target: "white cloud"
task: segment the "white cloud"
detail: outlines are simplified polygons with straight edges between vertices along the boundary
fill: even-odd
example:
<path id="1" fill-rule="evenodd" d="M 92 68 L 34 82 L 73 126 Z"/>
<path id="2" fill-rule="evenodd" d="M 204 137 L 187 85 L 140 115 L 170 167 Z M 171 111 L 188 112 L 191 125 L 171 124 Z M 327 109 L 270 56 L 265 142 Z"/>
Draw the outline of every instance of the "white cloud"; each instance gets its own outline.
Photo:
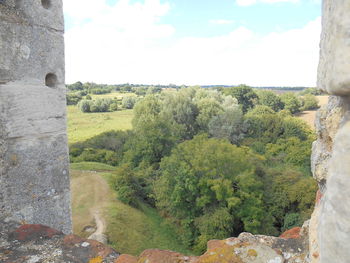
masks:
<path id="1" fill-rule="evenodd" d="M 233 20 L 219 19 L 214 19 L 209 21 L 210 24 L 223 25 L 233 24 L 234 22 Z"/>
<path id="2" fill-rule="evenodd" d="M 318 45 L 321 26 L 320 18 L 307 24 L 303 28 L 261 36 L 244 27 L 237 28 L 228 34 L 220 36 L 203 38 L 174 38 L 175 29 L 171 25 L 161 24 L 158 20 L 169 12 L 169 4 L 163 4 L 158 0 L 147 0 L 142 4 L 132 4 L 127 0 L 120 0 L 116 6 L 111 7 L 105 4 L 100 4 L 102 0 L 64 0 L 66 13 L 77 19 L 75 26 L 66 32 L 66 57 L 67 83 L 78 81 L 92 81 L 100 83 L 130 83 L 167 84 L 171 83 L 192 85 L 199 84 L 236 84 L 243 83 L 255 86 L 278 85 L 284 86 L 315 85 L 318 59 Z M 76 14 L 75 8 L 79 7 L 78 1 L 82 5 L 86 3 L 86 14 Z M 93 3 L 99 3 L 94 7 Z"/>
<path id="3" fill-rule="evenodd" d="M 273 3 L 284 2 L 297 3 L 301 0 L 236 0 L 236 3 L 241 6 L 248 6 L 253 5 L 257 3 L 266 3 L 273 4 Z"/>

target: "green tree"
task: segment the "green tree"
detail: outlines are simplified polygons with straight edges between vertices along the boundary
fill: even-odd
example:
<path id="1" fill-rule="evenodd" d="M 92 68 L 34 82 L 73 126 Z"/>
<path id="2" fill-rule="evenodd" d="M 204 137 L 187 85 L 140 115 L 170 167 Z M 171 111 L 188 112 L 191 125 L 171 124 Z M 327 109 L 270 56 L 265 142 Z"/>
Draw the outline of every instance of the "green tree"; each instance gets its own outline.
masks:
<path id="1" fill-rule="evenodd" d="M 289 110 L 292 114 L 299 112 L 300 112 L 301 108 L 301 102 L 294 93 L 288 92 L 281 95 L 282 102 L 285 104 L 285 109 Z"/>
<path id="2" fill-rule="evenodd" d="M 91 101 L 89 100 L 81 100 L 78 104 L 79 109 L 83 112 L 86 113 L 90 112 L 91 108 Z"/>
<path id="3" fill-rule="evenodd" d="M 264 216 L 262 184 L 255 174 L 255 166 L 261 158 L 252 153 L 249 149 L 235 146 L 224 140 L 208 139 L 206 135 L 200 135 L 189 141 L 185 141 L 177 146 L 169 157 L 165 157 L 161 163 L 160 177 L 155 184 L 155 191 L 158 208 L 166 214 L 170 215 L 181 221 L 189 220 L 195 223 L 192 236 L 199 247 L 203 248 L 206 239 L 212 238 L 211 234 L 217 230 L 223 235 L 233 235 L 245 230 L 256 233 L 261 229 Z M 227 215 L 227 211 L 231 216 L 230 220 L 219 219 L 217 213 Z M 210 218 L 216 218 L 216 221 L 210 229 L 208 225 Z M 202 238 L 197 241 L 197 232 Z"/>
<path id="4" fill-rule="evenodd" d="M 302 97 L 301 96 L 302 106 L 302 110 L 313 110 L 318 108 L 318 102 L 317 97 L 311 94 L 307 94 Z"/>
<path id="5" fill-rule="evenodd" d="M 227 108 L 224 112 L 213 117 L 209 123 L 209 134 L 216 138 L 221 138 L 229 140 L 232 143 L 238 145 L 243 138 L 247 130 L 247 125 L 245 121 L 244 123 L 242 111 L 237 107 L 230 107 L 232 108 Z"/>
<path id="6" fill-rule="evenodd" d="M 122 103 L 122 107 L 126 109 L 133 109 L 133 108 L 137 101 L 137 98 L 134 96 L 125 96 L 124 98 L 123 96 Z"/>
<path id="7" fill-rule="evenodd" d="M 276 112 L 280 111 L 280 110 L 284 109 L 284 103 L 283 103 L 281 98 L 274 92 L 265 90 L 261 90 L 257 91 L 258 98 L 258 102 L 259 104 L 267 106 L 274 110 Z"/>
<path id="8" fill-rule="evenodd" d="M 217 100 L 213 98 L 202 98 L 196 102 L 196 104 L 198 108 L 199 113 L 196 119 L 197 124 L 199 128 L 199 130 L 206 132 L 208 132 L 208 125 L 212 118 L 218 115 L 223 112 L 223 108 Z"/>
<path id="9" fill-rule="evenodd" d="M 256 103 L 256 101 L 258 98 L 257 94 L 256 94 L 252 88 L 245 85 L 241 85 L 237 87 L 225 88 L 224 90 L 224 94 L 229 95 L 236 98 L 238 102 L 242 107 L 243 114 L 244 113 L 246 113 L 249 109 L 253 108 Z"/>

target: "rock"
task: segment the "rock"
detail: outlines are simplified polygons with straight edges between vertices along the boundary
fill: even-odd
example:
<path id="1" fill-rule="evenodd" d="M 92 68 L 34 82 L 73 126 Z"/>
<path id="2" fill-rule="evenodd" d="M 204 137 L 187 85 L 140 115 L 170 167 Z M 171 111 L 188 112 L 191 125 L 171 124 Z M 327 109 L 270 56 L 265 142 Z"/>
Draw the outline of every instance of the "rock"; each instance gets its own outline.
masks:
<path id="1" fill-rule="evenodd" d="M 339 127 L 342 118 L 343 112 L 343 101 L 340 97 L 331 96 L 328 103 L 318 110 L 315 123 L 317 136 L 317 141 L 313 145 L 311 161 L 311 166 L 314 178 L 316 179 L 319 184 L 321 191 L 324 191 L 325 186 L 328 174 L 329 165 L 329 161 L 332 155 L 333 145 L 334 139 Z"/>
<path id="2" fill-rule="evenodd" d="M 350 111 L 347 107 L 342 122 L 338 131 L 335 137 L 332 156 L 329 165 L 329 172 L 326 190 L 322 199 L 319 220 L 319 236 L 320 258 L 320 262 L 348 262 L 350 257 L 349 243 L 350 241 L 350 197 L 349 193 L 350 185 Z M 350 100 L 348 100 L 346 106 L 350 105 Z"/>
<path id="3" fill-rule="evenodd" d="M 117 263 L 137 263 L 138 259 L 139 258 L 129 255 L 123 254 L 121 255 L 120 255 L 118 259 L 114 262 Z"/>
<path id="4" fill-rule="evenodd" d="M 300 233 L 301 229 L 300 227 L 296 227 L 291 229 L 287 231 L 286 231 L 280 235 L 280 238 L 291 239 L 289 238 L 296 239 L 300 238 Z"/>
<path id="5" fill-rule="evenodd" d="M 192 263 L 196 262 L 197 258 L 195 257 L 188 257 L 176 252 L 166 250 L 152 249 L 148 249 L 141 253 L 137 262 L 140 263 Z"/>
<path id="6" fill-rule="evenodd" d="M 321 38 L 321 45 L 320 60 L 318 72 L 318 87 L 330 94 L 342 96 L 350 95 L 350 46 L 349 37 L 350 19 L 349 15 L 350 11 L 350 2 L 347 0 L 339 0 L 335 1 L 331 0 L 323 0 L 323 11 L 322 22 L 323 28 Z"/>
<path id="7" fill-rule="evenodd" d="M 65 235 L 61 232 L 43 225 L 22 225 L 12 222 L 7 223 L 0 221 L 0 262 L 5 263 L 19 263 L 26 262 L 30 263 L 39 262 L 47 262 L 64 263 L 68 262 L 81 263 L 112 263 L 119 257 L 119 253 L 112 249 L 94 240 L 84 239 L 74 235 Z"/>

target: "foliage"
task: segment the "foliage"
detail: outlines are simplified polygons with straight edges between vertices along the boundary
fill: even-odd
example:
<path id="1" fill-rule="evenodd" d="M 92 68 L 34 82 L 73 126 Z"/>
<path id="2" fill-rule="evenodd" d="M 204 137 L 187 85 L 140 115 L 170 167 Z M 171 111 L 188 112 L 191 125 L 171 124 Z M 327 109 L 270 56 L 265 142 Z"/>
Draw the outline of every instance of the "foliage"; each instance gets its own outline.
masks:
<path id="1" fill-rule="evenodd" d="M 80 92 L 69 92 L 68 94 L 67 92 L 66 99 L 66 104 L 69 105 L 77 105 L 80 100 L 82 100 L 82 94 L 81 96 Z"/>
<path id="2" fill-rule="evenodd" d="M 133 109 L 135 104 L 136 104 L 137 100 L 137 98 L 133 96 L 125 96 L 124 98 L 123 96 L 122 103 L 122 107 L 126 109 Z"/>
<path id="3" fill-rule="evenodd" d="M 105 163 L 111 165 L 116 165 L 121 162 L 125 150 L 124 146 L 129 137 L 131 136 L 132 132 L 116 131 L 109 131 L 93 137 L 83 142 L 81 142 L 70 145 L 70 156 L 71 162 L 96 162 Z"/>
<path id="4" fill-rule="evenodd" d="M 117 102 L 111 99 L 107 98 L 100 98 L 95 100 L 91 100 L 85 99 L 80 101 L 78 104 L 79 109 L 84 113 L 97 112 L 104 112 L 115 111 L 118 109 L 118 105 Z"/>
<path id="5" fill-rule="evenodd" d="M 305 89 L 299 93 L 302 96 L 309 94 L 317 96 L 322 95 L 322 91 L 316 88 L 307 88 Z"/>
<path id="6" fill-rule="evenodd" d="M 256 105 L 254 108 L 249 111 L 248 110 L 247 116 L 261 115 L 270 114 L 274 114 L 274 110 L 272 110 L 269 106 L 263 105 Z"/>
<path id="7" fill-rule="evenodd" d="M 242 107 L 243 114 L 244 113 L 245 113 L 250 109 L 254 107 L 258 98 L 257 94 L 256 94 L 252 88 L 245 85 L 241 85 L 237 87 L 225 88 L 223 92 L 227 95 L 231 95 L 231 96 L 236 98 L 238 102 Z"/>
<path id="8" fill-rule="evenodd" d="M 318 102 L 317 97 L 311 94 L 307 94 L 302 97 L 301 96 L 302 106 L 302 110 L 314 110 L 318 108 Z"/>
<path id="9" fill-rule="evenodd" d="M 247 130 L 247 126 L 243 119 L 243 115 L 241 110 L 237 107 L 232 107 L 225 109 L 225 111 L 218 115 L 213 117 L 209 123 L 209 134 L 216 138 L 221 138 L 226 139 L 233 144 L 239 144 L 243 138 Z"/>
<path id="10" fill-rule="evenodd" d="M 189 141 L 181 143 L 173 150 L 171 155 L 163 159 L 161 163 L 161 174 L 156 183 L 155 191 L 158 208 L 165 213 L 170 215 L 181 221 L 186 220 L 196 222 L 193 227 L 191 241 L 201 245 L 199 249 L 203 249 L 203 240 L 215 231 L 216 223 L 220 233 L 226 236 L 239 233 L 244 230 L 255 233 L 259 231 L 264 213 L 262 206 L 262 184 L 256 175 L 254 162 L 259 162 L 259 157 L 255 155 L 247 148 L 239 148 L 224 140 L 208 139 L 206 135 L 200 135 Z M 224 220 L 217 217 L 217 213 L 223 213 L 224 209 L 231 215 L 231 220 Z M 206 227 L 210 221 L 213 225 L 214 231 Z M 217 223 L 210 220 L 218 218 Z M 197 240 L 197 236 L 201 237 L 201 241 Z"/>
<path id="11" fill-rule="evenodd" d="M 258 99 L 258 103 L 261 105 L 267 106 L 269 107 L 276 112 L 280 111 L 280 110 L 284 109 L 284 104 L 282 101 L 281 97 L 276 94 L 275 92 L 264 90 L 259 90 L 261 91 L 257 91 Z"/>
<path id="12" fill-rule="evenodd" d="M 288 92 L 281 95 L 281 99 L 285 106 L 285 109 L 289 110 L 292 114 L 296 113 L 300 111 L 301 111 L 301 106 L 302 106 L 301 102 L 298 98 L 294 93 L 293 93 Z"/>
<path id="13" fill-rule="evenodd" d="M 120 199 L 127 204 L 137 207 L 141 202 L 157 208 L 159 213 L 176 226 L 179 239 L 183 244 L 201 253 L 209 239 L 238 235 L 242 231 L 264 234 L 277 235 L 287 227 L 297 225 L 309 217 L 312 210 L 316 185 L 310 174 L 310 150 L 314 136 L 309 127 L 302 121 L 296 118 L 291 114 L 301 110 L 305 104 L 305 100 L 291 93 L 279 95 L 269 91 L 254 90 L 246 86 L 232 87 L 219 89 L 185 88 L 158 93 L 160 89 L 147 86 L 142 87 L 127 85 L 125 92 L 137 91 L 144 92 L 145 96 L 141 101 L 130 95 L 124 97 L 121 101 L 123 108 L 133 107 L 133 103 L 138 100 L 133 109 L 132 132 L 110 132 L 70 146 L 70 153 L 72 162 L 89 161 L 97 161 L 117 166 L 113 179 L 114 188 Z M 102 106 L 102 101 L 92 106 L 83 99 L 78 105 L 91 111 Z M 101 113 L 109 117 L 111 113 Z"/>

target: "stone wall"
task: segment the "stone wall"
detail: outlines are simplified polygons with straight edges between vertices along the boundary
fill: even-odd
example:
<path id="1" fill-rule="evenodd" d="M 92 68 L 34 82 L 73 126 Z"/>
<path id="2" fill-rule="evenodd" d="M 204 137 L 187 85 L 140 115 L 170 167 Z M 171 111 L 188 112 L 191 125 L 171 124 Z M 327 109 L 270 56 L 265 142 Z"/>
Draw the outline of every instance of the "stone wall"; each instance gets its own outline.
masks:
<path id="1" fill-rule="evenodd" d="M 48 225 L 67 233 L 71 232 L 70 191 L 69 184 L 68 155 L 66 129 L 64 62 L 64 26 L 61 0 L 0 0 L 0 7 L 0 164 L 0 220 L 11 220 Z"/>
<path id="2" fill-rule="evenodd" d="M 350 197 L 349 193 L 350 185 L 350 61 L 350 0 L 323 0 L 323 16 L 322 20 L 323 28 L 321 39 L 321 48 L 318 75 L 318 87 L 332 96 L 326 106 L 319 111 L 316 122 L 318 140 L 313 144 L 312 164 L 313 174 L 320 187 L 317 205 L 311 220 L 310 233 L 310 253 L 313 262 L 329 263 L 330 262 L 345 263 L 350 261 Z"/>

